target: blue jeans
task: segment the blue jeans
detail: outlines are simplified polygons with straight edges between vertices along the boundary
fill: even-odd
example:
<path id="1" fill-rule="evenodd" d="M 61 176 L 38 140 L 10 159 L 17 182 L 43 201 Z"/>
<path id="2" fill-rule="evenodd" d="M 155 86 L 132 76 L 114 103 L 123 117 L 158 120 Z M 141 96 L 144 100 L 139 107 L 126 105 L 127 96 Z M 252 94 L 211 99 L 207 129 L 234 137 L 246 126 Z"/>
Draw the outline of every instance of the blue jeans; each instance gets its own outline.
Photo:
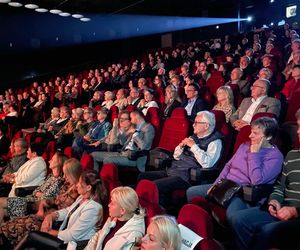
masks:
<path id="1" fill-rule="evenodd" d="M 255 207 L 239 211 L 232 215 L 231 225 L 233 229 L 236 236 L 236 243 L 239 250 L 253 249 L 262 250 L 268 249 L 271 237 L 273 237 L 273 233 L 276 228 L 279 224 L 284 222 L 280 221 L 271 215 L 266 211 L 261 210 L 259 207 Z"/>
<path id="2" fill-rule="evenodd" d="M 193 186 L 189 188 L 188 189 L 186 193 L 187 197 L 188 204 L 189 203 L 190 203 L 193 198 L 197 196 L 201 196 L 204 197 L 206 196 L 209 189 L 212 185 L 213 184 L 204 184 L 202 185 Z"/>

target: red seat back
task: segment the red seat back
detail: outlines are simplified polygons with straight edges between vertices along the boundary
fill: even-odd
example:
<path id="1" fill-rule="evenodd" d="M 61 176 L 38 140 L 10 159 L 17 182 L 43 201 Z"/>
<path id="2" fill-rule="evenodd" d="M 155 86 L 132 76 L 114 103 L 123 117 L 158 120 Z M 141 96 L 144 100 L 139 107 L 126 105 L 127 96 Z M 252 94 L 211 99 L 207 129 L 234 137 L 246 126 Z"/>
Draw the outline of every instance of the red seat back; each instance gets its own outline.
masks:
<path id="1" fill-rule="evenodd" d="M 82 169 L 85 170 L 90 170 L 94 169 L 94 164 L 93 157 L 89 154 L 86 154 L 82 155 L 82 156 L 80 160 L 81 166 L 82 164 Z"/>
<path id="2" fill-rule="evenodd" d="M 69 158 L 73 158 L 74 156 L 74 151 L 72 147 L 70 146 L 69 146 L 64 149 L 64 154 Z"/>
<path id="3" fill-rule="evenodd" d="M 189 132 L 189 119 L 188 121 L 186 110 L 183 108 L 177 108 L 173 110 L 173 111 L 170 118 L 167 118 L 164 124 L 162 131 L 161 136 L 158 147 L 161 148 L 165 149 L 171 152 L 173 152 L 175 148 L 182 140 L 188 136 Z"/>
<path id="4" fill-rule="evenodd" d="M 155 107 L 151 107 L 147 110 L 147 114 L 145 120 L 153 126 L 155 130 L 155 136 L 153 140 L 152 147 L 153 148 L 157 147 L 158 144 L 160 139 L 161 131 L 161 119 L 159 115 L 159 109 Z"/>
<path id="5" fill-rule="evenodd" d="M 213 227 L 212 220 L 209 214 L 205 210 L 200 207 L 193 204 L 187 204 L 182 207 L 179 213 L 177 221 L 188 228 L 193 231 L 204 239 L 198 243 L 194 249 L 209 250 L 222 250 L 221 246 L 213 239 Z"/>

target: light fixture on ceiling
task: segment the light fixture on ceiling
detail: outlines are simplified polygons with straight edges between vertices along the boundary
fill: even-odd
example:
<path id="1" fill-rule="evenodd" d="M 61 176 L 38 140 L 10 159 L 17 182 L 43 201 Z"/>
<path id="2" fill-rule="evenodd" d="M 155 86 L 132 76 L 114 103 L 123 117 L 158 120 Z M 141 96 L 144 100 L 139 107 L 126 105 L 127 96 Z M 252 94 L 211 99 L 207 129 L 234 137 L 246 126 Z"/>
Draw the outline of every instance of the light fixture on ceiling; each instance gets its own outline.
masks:
<path id="1" fill-rule="evenodd" d="M 24 7 L 30 9 L 35 9 L 39 8 L 39 6 L 35 4 L 25 4 Z"/>
<path id="2" fill-rule="evenodd" d="M 22 3 L 18 2 L 9 2 L 8 5 L 10 5 L 12 7 L 21 7 L 24 5 Z"/>
<path id="3" fill-rule="evenodd" d="M 0 0 L 0 3 L 8 3 L 12 0 Z"/>
<path id="4" fill-rule="evenodd" d="M 72 17 L 75 18 L 80 19 L 78 18 L 82 18 L 85 17 L 81 14 L 73 14 Z"/>
<path id="5" fill-rule="evenodd" d="M 86 22 L 87 22 L 91 20 L 90 18 L 84 17 L 79 19 L 81 20 L 79 21 Z"/>
<path id="6" fill-rule="evenodd" d="M 48 12 L 48 9 L 42 8 L 36 8 L 35 11 L 40 13 L 44 13 Z"/>
<path id="7" fill-rule="evenodd" d="M 64 12 L 57 14 L 63 17 L 67 17 L 71 15 L 71 14 L 67 12 Z"/>
<path id="8" fill-rule="evenodd" d="M 58 14 L 62 13 L 62 11 L 58 9 L 51 9 L 49 12 L 53 14 Z"/>

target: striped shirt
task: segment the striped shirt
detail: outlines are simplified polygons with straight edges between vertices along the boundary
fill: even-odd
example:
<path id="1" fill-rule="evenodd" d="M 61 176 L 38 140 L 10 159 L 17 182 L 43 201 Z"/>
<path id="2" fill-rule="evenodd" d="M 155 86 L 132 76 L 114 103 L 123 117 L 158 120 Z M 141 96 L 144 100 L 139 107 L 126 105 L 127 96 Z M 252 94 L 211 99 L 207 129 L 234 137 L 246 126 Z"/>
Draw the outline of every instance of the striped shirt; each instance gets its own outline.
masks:
<path id="1" fill-rule="evenodd" d="M 278 201 L 281 205 L 288 206 L 293 206 L 297 208 L 299 215 L 300 209 L 300 150 L 292 150 L 288 153 L 284 162 L 283 170 L 281 176 L 276 185 L 273 192 L 270 196 L 270 200 L 274 199 Z"/>

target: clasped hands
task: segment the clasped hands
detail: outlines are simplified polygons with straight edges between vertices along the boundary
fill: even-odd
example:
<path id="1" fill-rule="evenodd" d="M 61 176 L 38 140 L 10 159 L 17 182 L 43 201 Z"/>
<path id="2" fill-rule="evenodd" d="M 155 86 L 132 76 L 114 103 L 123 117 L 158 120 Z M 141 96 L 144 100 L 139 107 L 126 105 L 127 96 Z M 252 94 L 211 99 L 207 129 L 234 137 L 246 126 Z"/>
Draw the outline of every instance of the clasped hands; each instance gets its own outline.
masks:
<path id="1" fill-rule="evenodd" d="M 298 213 L 297 212 L 296 207 L 291 207 L 285 206 L 281 207 L 280 203 L 276 200 L 272 200 L 267 204 L 269 205 L 268 210 L 271 215 L 276 218 L 282 221 L 286 221 L 292 219 L 292 218 L 296 218 L 298 217 Z"/>
<path id="2" fill-rule="evenodd" d="M 179 146 L 183 148 L 185 146 L 192 147 L 195 143 L 195 142 L 191 137 L 187 137 L 189 138 L 186 138 L 180 142 L 182 143 L 179 144 Z"/>

